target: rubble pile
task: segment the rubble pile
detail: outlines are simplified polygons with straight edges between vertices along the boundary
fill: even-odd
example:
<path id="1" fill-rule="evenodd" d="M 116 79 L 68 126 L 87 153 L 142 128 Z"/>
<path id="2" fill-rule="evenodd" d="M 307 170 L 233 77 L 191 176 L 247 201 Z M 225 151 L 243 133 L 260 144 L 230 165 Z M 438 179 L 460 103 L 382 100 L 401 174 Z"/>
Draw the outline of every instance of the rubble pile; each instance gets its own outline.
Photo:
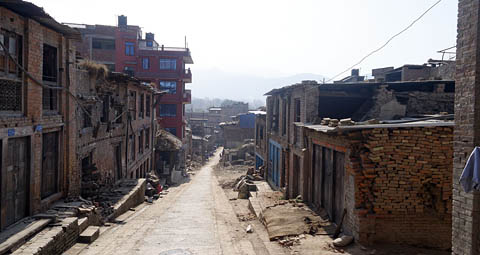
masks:
<path id="1" fill-rule="evenodd" d="M 263 180 L 263 179 L 256 170 L 253 167 L 248 169 L 246 175 L 243 175 L 236 179 L 234 188 L 234 191 L 238 191 L 238 198 L 241 199 L 247 199 L 250 195 L 250 191 L 256 191 L 257 189 L 256 184 L 255 186 L 254 181 L 259 181 Z"/>
<path id="2" fill-rule="evenodd" d="M 246 140 L 245 144 L 237 148 L 233 149 L 225 149 L 222 154 L 222 160 L 224 163 L 224 165 L 244 165 L 253 166 L 255 163 L 255 143 L 251 140 Z"/>

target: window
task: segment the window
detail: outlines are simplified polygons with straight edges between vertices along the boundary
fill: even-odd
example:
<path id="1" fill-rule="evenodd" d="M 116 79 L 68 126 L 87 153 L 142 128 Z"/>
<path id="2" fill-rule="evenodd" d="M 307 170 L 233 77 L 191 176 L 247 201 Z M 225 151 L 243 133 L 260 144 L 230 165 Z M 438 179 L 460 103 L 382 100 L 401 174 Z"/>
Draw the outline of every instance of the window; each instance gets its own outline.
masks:
<path id="1" fill-rule="evenodd" d="M 92 171 L 95 167 L 93 164 L 93 155 L 91 151 L 89 154 L 89 155 L 83 158 L 82 157 L 81 163 L 82 171 L 82 175 L 84 174 L 91 173 Z"/>
<path id="2" fill-rule="evenodd" d="M 92 127 L 92 124 L 91 117 L 90 117 L 92 113 L 92 106 L 89 106 L 82 108 L 83 116 L 83 128 Z"/>
<path id="3" fill-rule="evenodd" d="M 42 79 L 43 81 L 47 81 L 57 83 L 57 48 L 44 44 L 43 47 L 43 72 Z"/>
<path id="4" fill-rule="evenodd" d="M 169 94 L 176 94 L 176 82 L 174 81 L 159 81 L 159 88 L 160 90 L 164 90 L 168 91 Z"/>
<path id="5" fill-rule="evenodd" d="M 176 115 L 176 104 L 161 104 L 160 107 L 159 116 L 162 117 L 175 117 Z"/>
<path id="6" fill-rule="evenodd" d="M 4 79 L 0 79 L 0 112 L 22 112 L 22 82 L 20 81 L 8 80 Z"/>
<path id="7" fill-rule="evenodd" d="M 142 94 L 140 95 L 139 106 L 139 118 L 143 118 L 144 116 L 144 94 Z"/>
<path id="8" fill-rule="evenodd" d="M 145 105 L 146 111 L 146 117 L 150 117 L 151 107 L 151 97 L 150 95 L 146 95 L 146 107 Z"/>
<path id="9" fill-rule="evenodd" d="M 43 91 L 42 104 L 43 110 L 48 111 L 58 111 L 58 90 L 54 89 L 53 89 L 44 88 Z"/>
<path id="10" fill-rule="evenodd" d="M 110 72 L 115 72 L 115 64 L 105 64 L 105 65 L 108 69 Z"/>
<path id="11" fill-rule="evenodd" d="M 4 32 L 4 34 L 0 33 L 0 41 L 7 49 L 10 55 L 22 66 L 22 49 L 23 51 L 22 42 L 22 37 L 14 33 L 10 32 Z M 12 59 L 7 56 L 4 52 L 3 48 L 0 47 L 0 70 L 5 72 L 7 74 L 14 74 L 18 77 L 20 77 L 21 73 Z"/>
<path id="12" fill-rule="evenodd" d="M 110 102 L 110 96 L 108 95 L 104 95 L 102 101 L 103 101 L 103 105 L 101 118 L 101 122 L 105 122 L 103 123 L 109 122 L 109 118 Z"/>
<path id="13" fill-rule="evenodd" d="M 122 117 L 123 119 L 123 107 L 121 106 L 116 106 L 115 109 L 115 123 L 118 123 L 119 124 L 123 122 Z"/>
<path id="14" fill-rule="evenodd" d="M 143 142 L 144 131 L 142 129 L 139 133 L 138 138 L 139 150 L 139 154 L 143 154 L 144 149 Z"/>
<path id="15" fill-rule="evenodd" d="M 165 128 L 165 130 L 176 136 L 176 128 Z"/>
<path id="16" fill-rule="evenodd" d="M 301 104 L 300 99 L 295 99 L 295 122 L 300 122 L 301 120 Z"/>
<path id="17" fill-rule="evenodd" d="M 130 158 L 133 162 L 135 159 L 135 137 L 134 135 L 130 135 L 129 137 L 130 143 Z"/>
<path id="18" fill-rule="evenodd" d="M 92 48 L 95 49 L 102 49 L 111 50 L 115 50 L 115 41 L 116 40 L 112 39 L 93 38 L 92 39 Z"/>
<path id="19" fill-rule="evenodd" d="M 163 70 L 176 70 L 176 59 L 160 59 L 160 69 Z"/>
<path id="20" fill-rule="evenodd" d="M 125 66 L 124 69 L 124 73 L 129 75 L 130 76 L 134 76 L 135 74 L 134 68 L 129 66 Z"/>
<path id="21" fill-rule="evenodd" d="M 263 140 L 264 138 L 264 126 L 260 126 L 260 140 Z"/>
<path id="22" fill-rule="evenodd" d="M 146 44 L 147 47 L 153 47 L 153 41 L 147 41 Z"/>
<path id="23" fill-rule="evenodd" d="M 134 43 L 132 42 L 125 42 L 125 55 L 128 56 L 134 56 Z"/>
<path id="24" fill-rule="evenodd" d="M 148 70 L 149 68 L 149 58 L 143 58 L 142 61 L 142 65 L 143 69 Z"/>
<path id="25" fill-rule="evenodd" d="M 57 61 L 57 48 L 44 44 L 43 47 L 43 69 L 42 80 L 46 82 L 51 86 L 57 86 L 57 76 L 58 72 Z M 42 109 L 46 111 L 58 111 L 58 89 L 52 89 L 44 88 L 42 95 Z"/>
<path id="26" fill-rule="evenodd" d="M 136 92 L 134 91 L 130 91 L 129 108 L 130 113 L 133 118 L 131 119 L 136 120 Z"/>
<path id="27" fill-rule="evenodd" d="M 43 134 L 42 141 L 42 168 L 41 191 L 41 195 L 42 199 L 54 194 L 58 192 L 58 132 L 52 132 Z"/>
<path id="28" fill-rule="evenodd" d="M 149 149 L 150 143 L 150 128 L 146 128 L 148 129 L 145 129 L 145 148 L 148 149 Z"/>

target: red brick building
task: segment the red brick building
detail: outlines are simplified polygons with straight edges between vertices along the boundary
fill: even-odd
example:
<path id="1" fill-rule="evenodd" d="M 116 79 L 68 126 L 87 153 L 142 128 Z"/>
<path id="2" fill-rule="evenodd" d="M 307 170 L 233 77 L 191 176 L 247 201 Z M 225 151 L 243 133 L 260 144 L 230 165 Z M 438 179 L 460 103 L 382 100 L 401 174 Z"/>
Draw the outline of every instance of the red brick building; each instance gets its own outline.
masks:
<path id="1" fill-rule="evenodd" d="M 30 3 L 18 0 L 18 1 L 0 1 L 0 42 L 7 51 L 0 47 L 0 122 L 0 232 L 23 218 L 46 209 L 54 202 L 77 191 L 71 178 L 75 168 L 75 146 L 70 139 L 75 133 L 75 124 L 72 120 L 75 103 L 70 93 L 75 84 L 72 78 L 73 67 L 70 63 L 75 58 L 71 38 L 81 38 L 78 32 L 55 21 L 41 8 Z"/>
<path id="2" fill-rule="evenodd" d="M 191 103 L 191 91 L 185 89 L 185 84 L 192 82 L 192 75 L 190 69 L 185 68 L 187 64 L 194 64 L 188 48 L 165 47 L 156 42 L 152 33 L 147 33 L 143 38 L 140 26 L 127 25 L 127 16 L 118 16 L 118 26 L 71 24 L 69 26 L 77 29 L 82 35 L 83 41 L 76 46 L 82 57 L 107 65 L 111 71 L 124 72 L 143 81 L 156 83 L 158 89 L 168 91 L 167 95 L 162 96 L 161 100 L 157 107 L 158 120 L 161 126 L 182 140 L 185 136 L 185 104 Z"/>

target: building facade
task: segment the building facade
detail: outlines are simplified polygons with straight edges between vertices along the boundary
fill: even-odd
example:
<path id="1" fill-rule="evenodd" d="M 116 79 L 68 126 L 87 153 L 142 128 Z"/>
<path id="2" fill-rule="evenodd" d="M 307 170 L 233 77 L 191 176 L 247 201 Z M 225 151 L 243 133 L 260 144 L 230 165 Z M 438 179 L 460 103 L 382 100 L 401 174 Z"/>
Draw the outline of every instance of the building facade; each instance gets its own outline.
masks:
<path id="1" fill-rule="evenodd" d="M 58 23 L 40 8 L 30 3 L 21 1 L 0 2 L 1 29 L 0 36 L 1 49 L 0 56 L 0 85 L 2 92 L 0 96 L 0 122 L 2 127 L 0 131 L 1 150 L 0 203 L 0 231 L 25 217 L 44 210 L 57 200 L 68 195 L 78 193 L 78 188 L 71 185 L 71 175 L 75 169 L 75 147 L 69 139 L 75 134 L 75 125 L 72 121 L 75 103 L 69 92 L 74 85 L 72 77 L 73 67 L 70 63 L 75 59 L 75 49 L 72 45 L 72 39 L 78 39 L 79 35 L 77 31 Z"/>
<path id="2" fill-rule="evenodd" d="M 185 104 L 191 103 L 191 90 L 186 89 L 185 85 L 192 82 L 192 73 L 186 65 L 193 63 L 189 48 L 173 47 L 166 47 L 156 42 L 153 33 L 146 33 L 144 38 L 140 26 L 127 25 L 127 16 L 118 16 L 118 26 L 112 26 L 75 24 L 67 24 L 82 34 L 83 41 L 77 45 L 82 58 L 92 60 L 106 65 L 112 70 L 126 73 L 137 78 L 142 81 L 156 83 L 157 89 L 167 91 L 157 106 L 157 117 L 160 126 L 175 135 L 182 141 L 185 137 Z"/>
<path id="3" fill-rule="evenodd" d="M 418 122 L 330 127 L 326 125 L 304 125 L 304 139 L 308 145 L 304 158 L 303 167 L 298 169 L 296 188 L 303 199 L 317 209 L 324 208 L 332 222 L 339 224 L 344 216 L 342 227 L 345 233 L 354 236 L 355 240 L 363 244 L 384 243 L 398 243 L 446 250 L 451 248 L 452 199 L 453 121 L 418 121 Z"/>
<path id="4" fill-rule="evenodd" d="M 76 94 L 82 104 L 82 108 L 78 107 L 76 113 L 78 117 L 76 123 L 78 130 L 76 139 L 77 149 L 77 159 L 81 183 L 81 197 L 88 198 L 95 196 L 101 187 L 107 187 L 124 178 L 145 178 L 152 166 L 153 138 L 156 126 L 153 104 L 155 90 L 148 84 L 142 83 L 136 79 L 122 73 L 113 73 L 103 69 L 103 73 L 99 73 L 102 67 L 97 65 L 90 66 L 86 64 L 76 71 Z"/>
<path id="5" fill-rule="evenodd" d="M 266 164 L 267 154 L 267 144 L 266 121 L 266 112 L 260 111 L 256 111 L 255 114 L 255 165 L 257 170 L 261 167 L 262 167 Z"/>
<path id="6" fill-rule="evenodd" d="M 454 137 L 453 184 L 453 215 L 452 238 L 452 254 L 463 254 L 467 255 L 480 254 L 480 194 L 477 192 L 466 193 L 460 185 L 459 180 L 468 158 L 473 149 L 480 144 L 479 111 L 478 93 L 480 86 L 479 60 L 480 52 L 479 28 L 480 24 L 480 5 L 479 1 L 467 0 L 460 0 L 458 7 L 458 24 L 456 64 L 455 126 Z"/>

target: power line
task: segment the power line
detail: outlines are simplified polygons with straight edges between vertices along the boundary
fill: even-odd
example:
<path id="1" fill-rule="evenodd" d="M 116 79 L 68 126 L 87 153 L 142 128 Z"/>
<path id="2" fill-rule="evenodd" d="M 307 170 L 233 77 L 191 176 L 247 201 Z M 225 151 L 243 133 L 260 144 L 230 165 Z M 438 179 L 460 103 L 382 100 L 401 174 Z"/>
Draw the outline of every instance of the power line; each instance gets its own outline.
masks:
<path id="1" fill-rule="evenodd" d="M 388 39 L 387 42 L 377 49 L 371 52 L 364 57 L 359 61 L 347 69 L 331 78 L 327 81 L 327 83 L 333 80 L 339 76 L 350 70 L 356 66 L 360 64 L 366 59 L 375 53 L 381 50 L 387 46 L 392 40 L 403 33 L 409 29 L 416 23 L 421 19 L 432 9 L 442 1 L 443 0 L 439 0 L 431 6 L 409 25 L 405 28 L 393 36 Z"/>

